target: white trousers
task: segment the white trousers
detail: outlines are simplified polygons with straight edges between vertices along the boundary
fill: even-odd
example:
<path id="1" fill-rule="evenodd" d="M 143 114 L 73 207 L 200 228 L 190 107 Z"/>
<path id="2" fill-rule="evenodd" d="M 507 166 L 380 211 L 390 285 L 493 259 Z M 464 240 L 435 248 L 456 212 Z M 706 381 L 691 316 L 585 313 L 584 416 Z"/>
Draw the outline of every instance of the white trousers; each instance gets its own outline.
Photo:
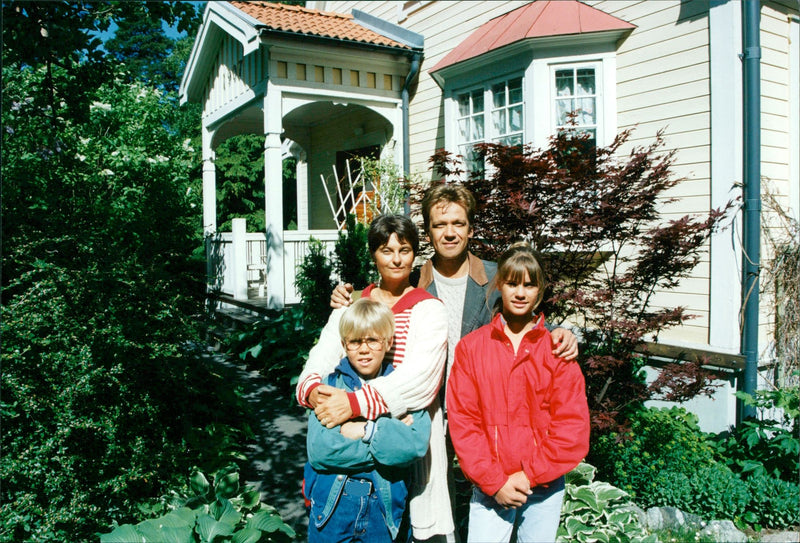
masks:
<path id="1" fill-rule="evenodd" d="M 541 543 L 554 542 L 559 524 L 560 513 L 564 495 L 564 480 L 563 476 L 547 485 L 534 487 L 525 504 L 518 508 L 505 509 L 497 503 L 493 497 L 485 494 L 475 486 L 470 504 L 468 543 L 509 543 L 515 525 L 517 527 L 517 543 Z"/>

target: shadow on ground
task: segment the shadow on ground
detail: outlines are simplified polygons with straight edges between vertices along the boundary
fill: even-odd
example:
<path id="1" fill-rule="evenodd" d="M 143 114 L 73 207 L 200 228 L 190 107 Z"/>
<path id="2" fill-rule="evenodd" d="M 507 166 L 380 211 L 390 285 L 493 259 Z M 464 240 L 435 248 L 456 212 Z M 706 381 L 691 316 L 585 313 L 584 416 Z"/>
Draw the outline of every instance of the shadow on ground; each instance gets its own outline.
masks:
<path id="1" fill-rule="evenodd" d="M 264 502 L 277 508 L 284 521 L 295 529 L 299 541 L 305 541 L 307 529 L 307 519 L 301 492 L 303 469 L 306 459 L 306 438 L 307 416 L 305 411 L 296 404 L 293 397 L 294 388 L 288 383 L 282 384 L 269 383 L 262 375 L 255 371 L 249 371 L 224 360 L 219 361 L 232 372 L 232 376 L 240 382 L 244 396 L 251 406 L 253 417 L 251 424 L 254 434 L 253 442 L 249 445 L 247 455 L 250 462 L 240 473 L 242 480 L 260 491 Z"/>

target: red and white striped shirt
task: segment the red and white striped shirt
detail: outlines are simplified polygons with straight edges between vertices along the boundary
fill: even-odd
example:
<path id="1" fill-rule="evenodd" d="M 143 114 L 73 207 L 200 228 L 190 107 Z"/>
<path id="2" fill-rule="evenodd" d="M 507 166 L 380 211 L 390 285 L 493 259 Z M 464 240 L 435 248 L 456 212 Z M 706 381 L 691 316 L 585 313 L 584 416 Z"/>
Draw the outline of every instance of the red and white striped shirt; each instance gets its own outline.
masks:
<path id="1" fill-rule="evenodd" d="M 392 308 L 395 320 L 395 332 L 393 345 L 386 355 L 396 369 L 402 363 L 405 358 L 412 308 L 420 301 L 434 297 L 423 289 L 415 288 L 401 297 Z M 389 409 L 380 393 L 372 385 L 367 384 L 355 392 L 348 393 L 354 416 L 360 416 L 372 420 L 383 414 L 389 413 Z M 300 405 L 309 408 L 313 407 L 306 401 L 312 390 L 322 382 L 322 376 L 317 373 L 311 373 L 297 386 L 297 400 Z M 374 285 L 370 285 L 362 292 L 362 297 L 369 297 Z"/>

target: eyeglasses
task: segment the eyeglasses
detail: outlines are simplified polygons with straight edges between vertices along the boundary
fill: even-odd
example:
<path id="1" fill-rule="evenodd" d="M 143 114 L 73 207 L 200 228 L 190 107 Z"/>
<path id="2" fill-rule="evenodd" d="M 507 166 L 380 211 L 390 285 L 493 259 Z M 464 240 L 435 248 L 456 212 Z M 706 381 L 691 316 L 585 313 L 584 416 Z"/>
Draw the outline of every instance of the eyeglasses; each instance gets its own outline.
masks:
<path id="1" fill-rule="evenodd" d="M 372 351 L 376 351 L 381 349 L 383 347 L 384 341 L 382 338 L 376 338 L 369 337 L 365 338 L 356 338 L 350 339 L 345 342 L 346 349 L 349 351 L 355 351 L 359 350 L 362 344 L 366 343 L 367 347 Z"/>

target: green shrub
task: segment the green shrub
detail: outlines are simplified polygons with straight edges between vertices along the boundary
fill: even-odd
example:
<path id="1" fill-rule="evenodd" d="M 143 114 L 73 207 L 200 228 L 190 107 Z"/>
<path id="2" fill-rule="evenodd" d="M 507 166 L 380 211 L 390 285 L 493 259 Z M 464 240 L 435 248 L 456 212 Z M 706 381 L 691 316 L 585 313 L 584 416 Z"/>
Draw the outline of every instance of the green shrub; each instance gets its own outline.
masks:
<path id="1" fill-rule="evenodd" d="M 278 393 L 290 390 L 292 377 L 300 373 L 309 351 L 319 336 L 320 326 L 310 324 L 306 321 L 303 309 L 293 306 L 268 319 L 255 322 L 245 331 L 231 335 L 223 341 L 224 348 L 229 355 L 242 361 L 248 369 L 253 369 L 258 371 L 272 382 L 278 384 Z M 331 295 L 328 290 L 328 300 Z"/>
<path id="2" fill-rule="evenodd" d="M 800 524 L 800 489 L 796 483 L 785 481 L 762 474 L 755 474 L 747 479 L 746 483 L 750 493 L 751 501 L 748 507 L 748 514 L 744 517 L 747 522 L 770 528 L 784 528 Z"/>
<path id="3" fill-rule="evenodd" d="M 334 264 L 335 270 L 342 282 L 352 284 L 356 290 L 361 290 L 370 284 L 375 278 L 375 271 L 367 240 L 368 226 L 356 221 L 355 215 L 349 214 L 346 220 L 346 227 L 340 231 L 339 236 L 335 244 L 335 255 Z"/>
<path id="4" fill-rule="evenodd" d="M 565 495 L 557 537 L 558 542 L 574 541 L 585 542 L 591 541 L 620 542 L 657 542 L 655 535 L 649 535 L 642 526 L 627 493 L 607 483 L 594 481 L 596 470 L 590 465 L 582 463 L 565 476 Z"/>
<path id="5" fill-rule="evenodd" d="M 301 297 L 301 304 L 304 315 L 310 325 L 322 327 L 325 323 L 331 311 L 330 304 L 330 297 L 336 283 L 332 277 L 333 273 L 333 267 L 325 250 L 325 246 L 321 241 L 311 237 L 309 241 L 308 252 L 297 268 L 295 286 Z"/>
<path id="6" fill-rule="evenodd" d="M 691 484 L 693 491 L 693 502 L 689 507 L 687 511 L 708 519 L 733 520 L 739 520 L 746 511 L 750 502 L 750 492 L 745 482 L 724 465 L 716 462 L 711 465 L 700 469 L 691 477 Z"/>
<path id="7" fill-rule="evenodd" d="M 713 450 L 707 442 L 697 423 L 697 417 L 681 407 L 641 409 L 631 417 L 631 430 L 621 435 L 614 433 L 600 436 L 591 451 L 589 460 L 597 466 L 600 477 L 630 493 L 639 504 L 646 507 L 654 505 L 653 499 L 658 491 L 657 478 L 663 472 L 685 475 L 690 478 L 698 470 L 711 465 L 713 461 Z"/>
<path id="8" fill-rule="evenodd" d="M 737 392 L 738 397 L 761 410 L 768 410 L 773 413 L 777 410 L 783 411 L 781 419 L 763 418 L 742 421 L 739 425 L 712 441 L 717 459 L 727 465 L 734 471 L 746 477 L 750 474 L 759 475 L 767 475 L 787 481 L 796 482 L 800 476 L 800 446 L 798 418 L 800 411 L 798 407 L 798 387 L 765 391 L 758 391 L 755 397 L 742 392 Z"/>
<path id="9" fill-rule="evenodd" d="M 275 508 L 261 502 L 259 492 L 249 487 L 240 488 L 238 468 L 234 465 L 229 465 L 215 473 L 210 482 L 202 472 L 195 470 L 190 477 L 190 488 L 183 492 L 173 491 L 162 499 L 161 506 L 164 514 L 156 518 L 145 520 L 135 525 L 129 524 L 119 525 L 115 523 L 110 533 L 100 535 L 100 543 L 129 543 L 135 541 L 142 543 L 161 543 L 168 541 L 177 543 L 270 542 L 288 541 L 295 538 L 296 534 L 292 528 L 283 522 Z"/>

